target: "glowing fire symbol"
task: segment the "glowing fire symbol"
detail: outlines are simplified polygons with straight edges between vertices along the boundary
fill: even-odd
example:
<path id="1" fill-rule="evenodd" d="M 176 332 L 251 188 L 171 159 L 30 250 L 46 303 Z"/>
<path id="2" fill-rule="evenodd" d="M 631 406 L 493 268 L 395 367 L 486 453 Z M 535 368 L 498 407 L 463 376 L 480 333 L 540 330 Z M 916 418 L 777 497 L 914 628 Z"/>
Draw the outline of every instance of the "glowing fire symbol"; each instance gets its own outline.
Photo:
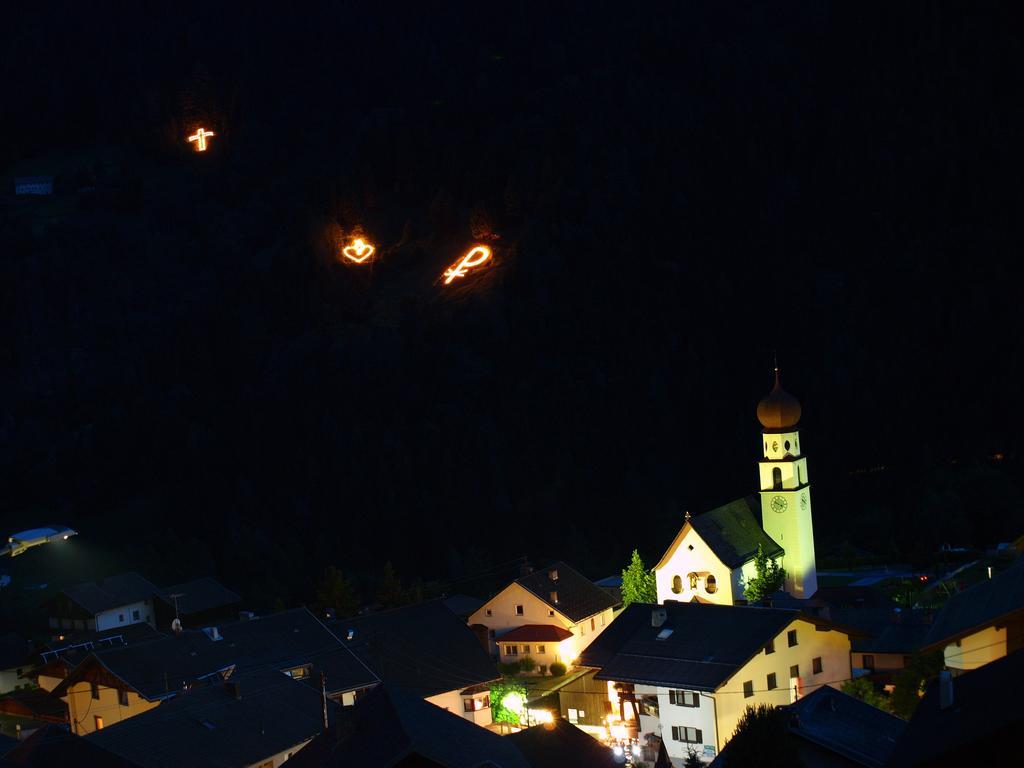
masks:
<path id="1" fill-rule="evenodd" d="M 472 249 L 455 265 L 448 269 L 444 273 L 445 279 L 444 284 L 449 284 L 456 278 L 464 277 L 467 273 L 467 269 L 481 265 L 491 257 L 491 250 L 484 246 L 477 246 Z"/>
<path id="2" fill-rule="evenodd" d="M 353 242 L 344 248 L 342 252 L 345 258 L 355 263 L 360 264 L 368 260 L 375 252 L 375 247 L 361 238 L 355 238 Z"/>
<path id="3" fill-rule="evenodd" d="M 208 131 L 203 128 L 199 128 L 196 134 L 188 137 L 188 142 L 196 142 L 196 150 L 200 152 L 207 150 L 207 138 L 215 135 L 213 131 Z"/>

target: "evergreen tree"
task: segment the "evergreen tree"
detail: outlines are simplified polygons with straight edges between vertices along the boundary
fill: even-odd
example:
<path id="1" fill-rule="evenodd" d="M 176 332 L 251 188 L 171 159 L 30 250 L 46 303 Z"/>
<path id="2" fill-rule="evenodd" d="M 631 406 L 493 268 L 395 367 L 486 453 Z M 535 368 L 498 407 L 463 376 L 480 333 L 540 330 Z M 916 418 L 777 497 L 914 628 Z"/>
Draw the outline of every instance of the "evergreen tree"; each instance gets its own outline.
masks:
<path id="1" fill-rule="evenodd" d="M 637 550 L 633 549 L 631 561 L 628 567 L 622 571 L 622 584 L 621 591 L 624 608 L 634 602 L 640 602 L 653 603 L 657 601 L 657 593 L 655 577 L 652 571 L 647 570 Z"/>
<path id="2" fill-rule="evenodd" d="M 794 742 L 788 731 L 788 713 L 783 709 L 761 704 L 756 707 L 748 706 L 741 717 L 728 746 L 728 761 L 730 765 L 743 766 L 759 766 L 763 768 L 794 768 L 801 765 Z"/>
<path id="3" fill-rule="evenodd" d="M 322 617 L 327 609 L 333 609 L 337 617 L 353 616 L 359 609 L 358 597 L 355 588 L 339 569 L 332 565 L 326 568 L 323 577 L 316 593 L 315 604 L 318 612 Z"/>
<path id="4" fill-rule="evenodd" d="M 754 560 L 756 575 L 744 582 L 745 597 L 749 603 L 758 603 L 766 596 L 781 589 L 785 581 L 786 571 L 780 564 L 764 552 L 763 547 L 759 544 Z"/>
<path id="5" fill-rule="evenodd" d="M 390 560 L 385 563 L 382 577 L 376 593 L 376 599 L 386 608 L 396 607 L 407 603 L 406 594 Z"/>
<path id="6" fill-rule="evenodd" d="M 686 768 L 704 768 L 705 765 L 694 747 L 688 747 L 686 757 L 685 756 L 683 767 Z"/>

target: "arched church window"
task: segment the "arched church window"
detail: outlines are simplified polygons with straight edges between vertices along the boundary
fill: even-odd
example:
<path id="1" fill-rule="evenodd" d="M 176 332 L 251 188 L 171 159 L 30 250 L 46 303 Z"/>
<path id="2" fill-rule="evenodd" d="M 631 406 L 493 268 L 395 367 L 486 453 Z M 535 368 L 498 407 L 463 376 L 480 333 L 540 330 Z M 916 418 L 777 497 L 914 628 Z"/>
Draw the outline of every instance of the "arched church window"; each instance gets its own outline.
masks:
<path id="1" fill-rule="evenodd" d="M 777 490 L 782 488 L 782 470 L 778 467 L 774 467 L 772 470 L 772 475 L 773 489 Z"/>
<path id="2" fill-rule="evenodd" d="M 681 593 L 682 589 L 682 578 L 678 575 L 674 575 L 672 582 L 672 586 L 671 588 L 673 593 L 677 594 Z"/>
<path id="3" fill-rule="evenodd" d="M 712 575 L 708 575 L 706 578 L 705 588 L 708 593 L 711 594 L 715 593 L 717 590 L 717 585 L 715 577 Z"/>
<path id="4" fill-rule="evenodd" d="M 696 590 L 698 585 L 698 575 L 694 572 L 688 573 L 689 586 L 691 590 Z"/>

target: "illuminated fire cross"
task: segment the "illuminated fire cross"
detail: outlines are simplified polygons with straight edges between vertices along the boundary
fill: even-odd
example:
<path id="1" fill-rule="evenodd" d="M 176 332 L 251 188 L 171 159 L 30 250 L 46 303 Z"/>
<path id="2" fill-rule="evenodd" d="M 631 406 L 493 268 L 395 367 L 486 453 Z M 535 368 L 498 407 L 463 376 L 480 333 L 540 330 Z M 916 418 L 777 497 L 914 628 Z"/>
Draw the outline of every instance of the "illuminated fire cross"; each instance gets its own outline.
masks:
<path id="1" fill-rule="evenodd" d="M 352 243 L 344 248 L 342 252 L 345 258 L 357 264 L 361 264 L 367 261 L 375 252 L 375 247 L 361 238 L 355 238 Z"/>
<path id="2" fill-rule="evenodd" d="M 456 264 L 444 272 L 445 279 L 444 284 L 448 284 L 452 283 L 454 279 L 464 277 L 467 273 L 467 269 L 481 265 L 491 257 L 491 250 L 484 246 L 477 246 L 472 249 Z"/>
<path id="3" fill-rule="evenodd" d="M 207 138 L 215 135 L 213 131 L 208 131 L 203 128 L 199 128 L 196 134 L 188 137 L 188 142 L 196 142 L 196 150 L 200 152 L 207 150 Z"/>

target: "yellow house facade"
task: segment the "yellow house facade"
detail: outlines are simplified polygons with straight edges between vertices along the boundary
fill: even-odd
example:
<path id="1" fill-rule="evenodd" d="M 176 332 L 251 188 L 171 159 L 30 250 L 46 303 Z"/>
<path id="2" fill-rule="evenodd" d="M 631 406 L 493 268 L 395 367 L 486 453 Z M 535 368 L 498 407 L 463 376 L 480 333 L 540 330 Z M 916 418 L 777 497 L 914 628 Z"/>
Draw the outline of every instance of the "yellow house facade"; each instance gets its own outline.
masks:
<path id="1" fill-rule="evenodd" d="M 655 744 L 660 736 L 673 763 L 680 766 L 691 747 L 706 761 L 712 760 L 728 742 L 747 706 L 789 704 L 825 685 L 837 687 L 851 678 L 850 637 L 846 630 L 797 611 L 752 607 L 670 603 L 664 606 L 633 604 L 616 620 L 627 622 L 607 643 L 600 640 L 585 651 L 581 663 L 596 668 L 595 680 L 607 680 L 606 727 L 612 735 L 639 739 L 641 745 Z M 642 758 L 654 760 L 653 753 Z"/>
<path id="2" fill-rule="evenodd" d="M 487 630 L 492 656 L 506 663 L 528 656 L 541 665 L 548 666 L 555 661 L 571 666 L 582 652 L 611 622 L 615 614 L 616 601 L 610 594 L 563 563 L 557 563 L 513 581 L 470 616 L 467 623 Z M 532 640 L 528 638 L 507 642 L 501 638 L 524 627 L 551 627 L 543 639 Z"/>
<path id="3" fill-rule="evenodd" d="M 149 701 L 134 691 L 120 685 L 113 687 L 93 681 L 83 680 L 68 687 L 61 697 L 68 705 L 72 730 L 76 735 L 83 736 L 135 716 L 159 706 L 160 701 Z"/>

